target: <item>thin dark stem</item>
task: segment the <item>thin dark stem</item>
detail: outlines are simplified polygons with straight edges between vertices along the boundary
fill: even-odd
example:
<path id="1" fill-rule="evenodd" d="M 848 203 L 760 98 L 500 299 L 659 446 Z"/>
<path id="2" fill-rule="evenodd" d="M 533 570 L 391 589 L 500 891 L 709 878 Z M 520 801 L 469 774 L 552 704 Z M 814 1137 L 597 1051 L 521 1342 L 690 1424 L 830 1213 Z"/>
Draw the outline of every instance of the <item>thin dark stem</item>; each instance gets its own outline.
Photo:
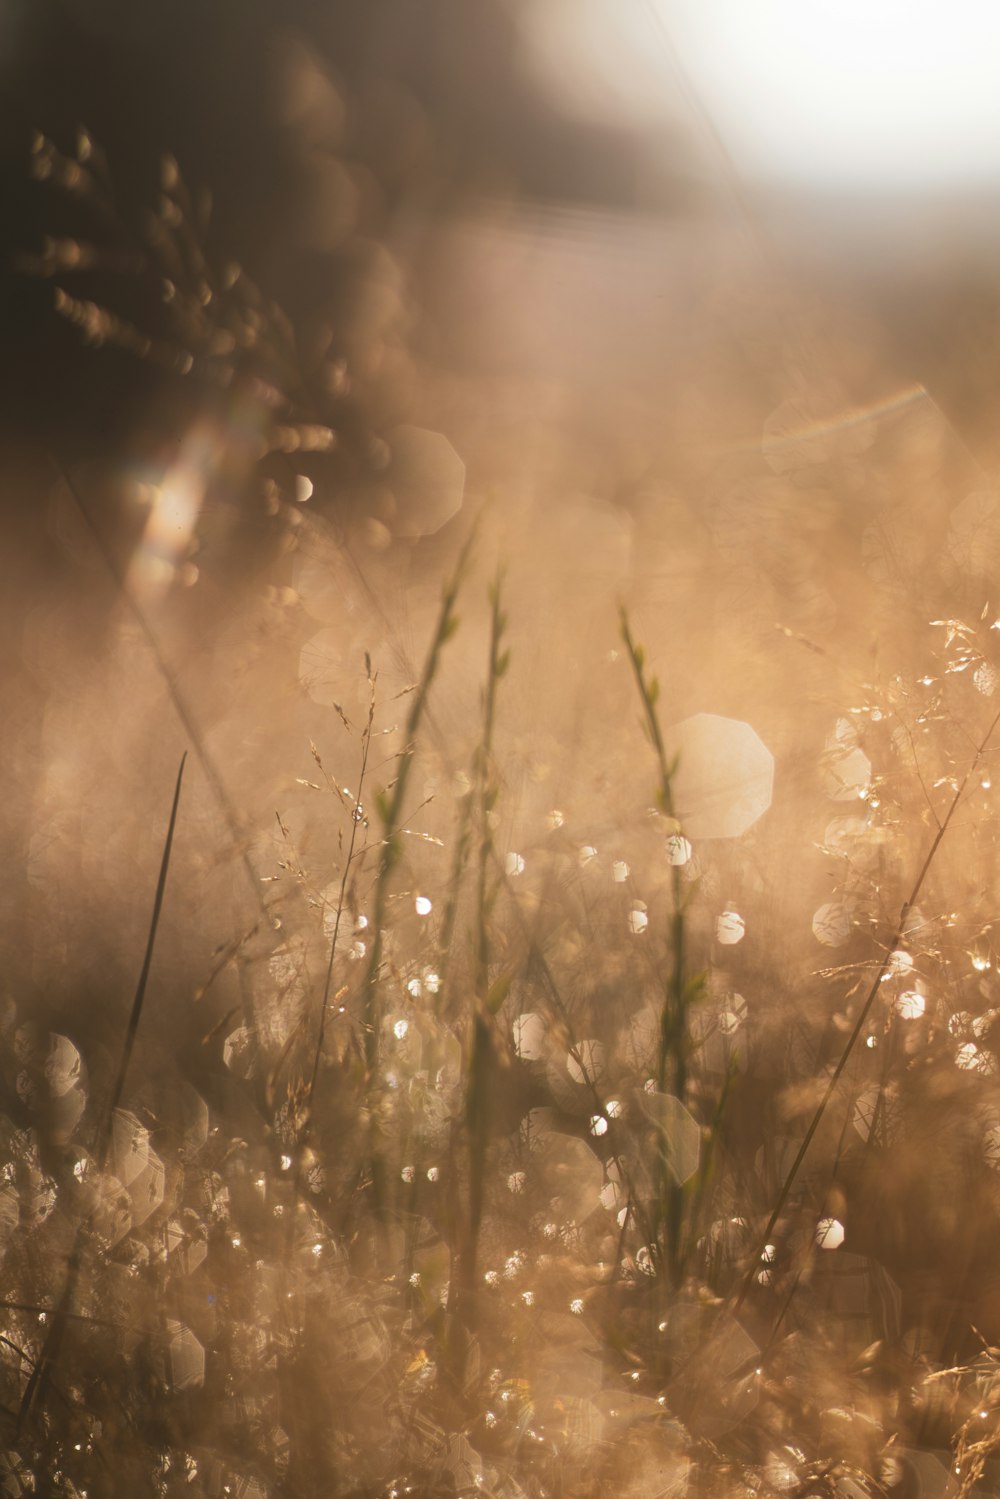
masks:
<path id="1" fill-rule="evenodd" d="M 119 567 L 79 488 L 59 460 L 52 458 L 56 472 L 72 497 L 93 539 L 104 564 L 115 584 L 122 599 L 138 625 L 153 658 L 175 712 L 199 762 L 223 815 L 231 838 L 239 856 L 256 904 L 270 922 L 271 918 L 260 887 L 260 882 L 245 847 L 245 836 L 219 770 L 203 739 L 193 714 L 166 659 L 158 638 L 145 613 L 128 587 Z"/>
<path id="2" fill-rule="evenodd" d="M 362 750 L 357 797 L 351 812 L 351 832 L 340 886 L 322 998 L 316 1044 L 306 1100 L 306 1116 L 310 1114 L 322 1054 L 328 1009 L 341 922 L 345 904 L 347 885 L 354 857 L 358 828 L 363 820 L 361 813 L 362 798 L 371 740 L 375 706 L 374 680 L 372 680 L 368 717 L 362 740 Z"/>
<path id="3" fill-rule="evenodd" d="M 449 983 L 452 947 L 460 900 L 461 885 L 470 850 L 472 831 L 471 826 L 474 795 L 471 790 L 462 799 L 455 836 L 455 848 L 449 884 L 449 891 L 442 921 L 438 945 L 439 949 L 438 969 L 439 981 L 438 1014 L 448 1016 Z"/>
<path id="4" fill-rule="evenodd" d="M 669 1067 L 672 1063 L 674 1096 L 684 1105 L 687 1088 L 687 1012 L 690 999 L 689 992 L 685 894 L 680 864 L 671 861 L 671 964 L 660 1015 L 656 1081 L 659 1093 L 666 1092 Z M 656 756 L 659 775 L 658 798 L 660 808 L 671 824 L 675 836 L 681 837 L 680 825 L 675 813 L 673 782 L 676 767 L 668 757 L 656 709 L 660 689 L 656 678 L 646 679 L 644 650 L 633 638 L 626 609 L 621 608 L 620 627 L 643 708 L 645 727 Z M 669 1181 L 666 1141 L 658 1140 L 653 1207 L 655 1249 L 668 1266 L 675 1285 L 680 1283 L 683 1269 L 684 1189 L 678 1181 Z M 660 1241 L 664 1197 L 666 1201 L 665 1243 Z"/>
<path id="5" fill-rule="evenodd" d="M 128 1023 L 115 1083 L 95 1142 L 95 1158 L 99 1171 L 103 1172 L 111 1140 L 114 1115 L 121 1098 L 142 1012 L 165 890 L 180 797 L 183 774 L 187 756 L 185 751 L 179 766 L 160 866 L 145 953 Z M 64 1341 L 69 1322 L 73 1318 L 72 1305 L 82 1269 L 85 1249 L 85 1231 L 89 1218 L 78 1223 L 68 1261 L 66 1279 L 40 1354 L 23 1393 L 18 1415 L 18 1432 L 22 1430 L 37 1405 L 43 1400 Z"/>
<path id="6" fill-rule="evenodd" d="M 410 771 L 415 753 L 417 736 L 444 645 L 458 626 L 454 609 L 472 542 L 471 536 L 462 551 L 454 572 L 445 587 L 437 623 L 419 683 L 413 695 L 404 733 L 404 741 L 391 797 L 387 793 L 379 809 L 383 824 L 383 840 L 373 899 L 370 954 L 365 980 L 364 1047 L 369 1087 L 373 1080 L 378 1061 L 380 1037 L 379 991 L 383 951 L 382 930 L 385 920 L 390 878 L 400 858 L 400 836 Z"/>
<path id="7" fill-rule="evenodd" d="M 1000 712 L 993 719 L 953 797 L 945 817 L 941 822 L 926 854 L 910 893 L 902 907 L 899 919 L 859 1015 L 780 1190 L 760 1240 L 757 1253 L 752 1257 L 732 1307 L 735 1313 L 741 1309 L 754 1282 L 760 1255 L 768 1243 L 789 1196 L 800 1169 L 872 1010 L 893 954 L 905 937 L 907 919 L 918 898 L 938 851 L 964 795 L 967 786 L 1000 723 Z"/>
<path id="8" fill-rule="evenodd" d="M 99 1169 L 104 1169 L 114 1114 L 120 1103 L 141 1017 L 166 885 L 179 805 L 182 782 L 187 755 L 186 750 L 181 759 L 177 775 L 166 837 L 164 844 L 144 958 L 132 1006 L 113 1090 L 97 1140 L 95 1156 Z"/>
<path id="9" fill-rule="evenodd" d="M 468 1237 L 464 1255 L 463 1282 L 468 1292 L 474 1283 L 484 1199 L 484 1180 L 489 1108 L 491 1037 L 489 1013 L 489 925 L 488 874 L 493 846 L 491 819 L 499 788 L 492 756 L 498 682 L 506 669 L 508 654 L 500 650 L 506 620 L 501 605 L 501 579 L 499 575 L 491 590 L 491 623 L 486 685 L 484 695 L 484 725 L 479 757 L 479 838 L 476 904 L 476 940 L 469 1069 L 465 1116 L 469 1142 L 469 1204 Z"/>

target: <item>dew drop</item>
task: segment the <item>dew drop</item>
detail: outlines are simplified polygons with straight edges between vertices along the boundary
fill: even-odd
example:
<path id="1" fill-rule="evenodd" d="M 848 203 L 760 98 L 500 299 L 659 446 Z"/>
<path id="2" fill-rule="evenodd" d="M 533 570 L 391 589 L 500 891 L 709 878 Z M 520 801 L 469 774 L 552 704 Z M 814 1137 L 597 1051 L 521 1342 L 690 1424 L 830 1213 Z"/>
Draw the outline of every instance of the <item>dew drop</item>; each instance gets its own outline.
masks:
<path id="1" fill-rule="evenodd" d="M 745 934 L 745 923 L 743 917 L 734 910 L 724 910 L 718 919 L 716 926 L 716 937 L 721 945 L 734 945 L 740 942 Z"/>
<path id="2" fill-rule="evenodd" d="M 837 1219 L 828 1217 L 820 1220 L 816 1229 L 815 1240 L 819 1248 L 830 1250 L 839 1248 L 844 1243 L 845 1233 L 843 1226 Z"/>
<path id="3" fill-rule="evenodd" d="M 925 996 L 916 990 L 902 992 L 897 999 L 894 1007 L 896 1012 L 901 1018 L 909 1020 L 918 1019 L 923 1016 L 926 1006 Z"/>
<path id="4" fill-rule="evenodd" d="M 690 842 L 678 833 L 668 835 L 666 842 L 666 853 L 668 864 L 674 867 L 679 867 L 685 865 L 690 861 L 692 854 L 692 847 Z"/>

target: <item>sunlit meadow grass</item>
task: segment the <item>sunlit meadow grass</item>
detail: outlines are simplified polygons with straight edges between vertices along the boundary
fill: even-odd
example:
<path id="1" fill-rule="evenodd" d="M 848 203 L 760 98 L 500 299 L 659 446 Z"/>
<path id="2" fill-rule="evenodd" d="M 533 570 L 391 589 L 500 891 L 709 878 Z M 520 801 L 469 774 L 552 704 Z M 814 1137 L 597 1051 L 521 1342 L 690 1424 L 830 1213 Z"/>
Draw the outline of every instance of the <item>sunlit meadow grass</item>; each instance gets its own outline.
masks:
<path id="1" fill-rule="evenodd" d="M 293 782 L 310 810 L 270 835 L 232 803 L 225 766 L 174 679 L 144 610 L 143 577 L 117 573 L 211 798 L 222 802 L 227 844 L 211 856 L 238 869 L 240 931 L 172 1002 L 203 1007 L 197 1071 L 165 1070 L 142 1044 L 149 973 L 184 969 L 156 932 L 178 891 L 170 846 L 188 811 L 180 781 L 169 824 L 143 840 L 148 886 L 127 891 L 131 919 L 153 908 L 135 1001 L 113 1047 L 49 1032 L 15 996 L 2 1016 L 9 1107 L 0 1121 L 4 1323 L 0 1345 L 3 1492 L 219 1496 L 561 1496 L 895 1495 L 995 1493 L 998 1403 L 989 1256 L 972 1248 L 948 1280 L 933 1267 L 963 1241 L 963 1214 L 996 1214 L 1000 1111 L 996 1098 L 995 831 L 989 800 L 996 683 L 989 609 L 915 625 L 897 660 L 861 679 L 790 629 L 787 647 L 822 660 L 829 738 L 810 774 L 808 812 L 782 805 L 782 783 L 741 830 L 701 834 L 682 788 L 700 766 L 685 759 L 670 687 L 683 642 L 646 652 L 626 611 L 601 649 L 616 688 L 593 711 L 622 714 L 608 804 L 521 808 L 508 752 L 521 669 L 508 575 L 494 574 L 481 627 L 476 535 L 454 559 L 417 668 L 399 684 L 373 653 L 340 664 L 321 743 L 303 743 Z M 226 386 L 232 340 L 252 344 L 274 380 L 295 353 L 285 327 L 238 275 L 222 285 L 222 311 L 206 317 L 182 184 L 167 163 L 164 210 L 144 254 L 174 257 L 195 279 L 170 284 L 174 341 L 142 350 L 142 333 L 65 292 L 57 308 L 94 340 L 117 342 L 179 370 L 190 352 Z M 333 435 L 290 406 L 270 420 L 256 454 L 307 452 Z M 470 713 L 435 717 L 464 630 L 480 645 Z M 89 143 L 76 163 L 39 140 L 35 172 L 99 194 L 106 185 Z M 291 548 L 305 500 L 268 475 L 261 491 Z M 753 941 L 802 919 L 799 896 L 811 903 L 792 963 Z M 741 797 L 741 748 L 716 795 Z M 72 269 L 58 244 L 37 272 Z M 730 738 L 748 725 L 717 716 L 712 731 Z"/>
<path id="2" fill-rule="evenodd" d="M 838 1161 L 846 1179 L 859 1153 L 842 1138 L 796 1180 L 804 1158 L 748 1181 L 732 1116 L 763 1053 L 742 999 L 721 989 L 712 958 L 723 953 L 697 923 L 700 860 L 673 805 L 677 768 L 660 725 L 657 688 L 624 614 L 621 634 L 635 684 L 655 801 L 610 865 L 553 811 L 535 848 L 504 851 L 496 836 L 505 787 L 493 746 L 508 669 L 501 584 L 492 589 L 479 744 L 453 806 L 452 857 L 442 884 L 411 833 L 411 776 L 421 754 L 419 734 L 457 622 L 462 565 L 446 589 L 426 660 L 380 786 L 369 761 L 382 710 L 372 668 L 368 722 L 338 729 L 360 763 L 355 792 L 328 777 L 318 748 L 316 794 L 345 821 L 337 872 L 306 900 L 316 925 L 278 933 L 270 962 L 254 979 L 256 1021 L 228 1031 L 220 1061 L 265 1110 L 250 1141 L 186 1101 L 181 1135 L 128 1113 L 130 1029 L 108 1104 L 57 1133 L 58 1161 L 41 1172 L 32 1130 L 10 1135 L 10 1196 L 35 1216 L 45 1253 L 25 1262 L 11 1243 L 6 1372 L 12 1480 L 62 1492 L 111 1492 L 111 1470 L 127 1471 L 132 1491 L 226 1493 L 599 1493 L 611 1480 L 633 1493 L 890 1493 L 920 1440 L 913 1415 L 892 1291 L 855 1255 L 839 1280 Z M 887 1139 L 925 1012 L 907 947 L 916 897 L 968 787 L 958 783 L 830 1078 L 805 1091 L 806 1140 L 834 1100 Z M 932 1391 L 947 1390 L 965 1491 L 992 1455 L 992 1350 L 950 1375 L 926 1363 Z M 86 1086 L 81 1060 L 66 1038 L 31 1038 L 16 1032 L 30 1106 L 42 1109 Z M 840 1083 L 861 1032 L 889 1050 L 875 1104 Z M 966 1041 L 957 1053 L 959 1071 L 987 1075 L 990 1052 Z M 891 988 L 888 1017 L 866 1024 Z M 308 893 L 314 878 L 288 850 Z M 977 775 L 989 737 L 966 768 Z"/>

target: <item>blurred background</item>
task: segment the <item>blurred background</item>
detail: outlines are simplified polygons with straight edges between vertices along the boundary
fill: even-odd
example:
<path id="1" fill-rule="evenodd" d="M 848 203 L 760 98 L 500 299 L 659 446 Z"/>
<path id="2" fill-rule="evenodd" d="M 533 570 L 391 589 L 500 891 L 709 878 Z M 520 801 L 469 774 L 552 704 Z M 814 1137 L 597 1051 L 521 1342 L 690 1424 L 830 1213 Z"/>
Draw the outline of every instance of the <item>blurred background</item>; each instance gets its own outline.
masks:
<path id="1" fill-rule="evenodd" d="M 420 861 L 453 836 L 457 790 L 476 756 L 489 579 L 504 561 L 513 663 L 498 736 L 505 788 L 503 849 L 520 859 L 564 823 L 604 878 L 647 813 L 654 777 L 631 733 L 636 705 L 616 627 L 623 601 L 661 676 L 665 722 L 709 714 L 751 725 L 775 759 L 774 805 L 749 841 L 705 840 L 706 909 L 744 912 L 753 941 L 712 961 L 746 992 L 765 1067 L 736 1101 L 751 1140 L 788 1076 L 774 1059 L 793 1020 L 817 1049 L 845 1031 L 856 973 L 887 933 L 998 681 L 991 627 L 1000 532 L 997 248 L 1000 241 L 1000 11 L 966 0 L 950 6 L 735 0 L 289 0 L 278 10 L 263 0 L 7 0 L 0 18 L 0 625 L 4 640 L 0 832 L 9 856 L 0 905 L 11 1006 L 68 1036 L 105 1073 L 137 965 L 168 794 L 181 750 L 192 751 L 164 938 L 166 1002 L 151 1020 L 141 1077 L 183 1077 L 248 1136 L 266 1131 L 262 1081 L 245 1091 L 226 1029 L 237 1010 L 283 1042 L 274 994 L 255 987 L 276 947 L 313 917 L 306 894 L 342 857 L 343 841 L 314 809 L 315 754 L 355 754 L 338 735 L 365 722 L 373 661 L 389 745 L 433 627 L 443 578 L 478 523 L 461 624 L 428 727 Z M 989 1036 L 996 852 L 989 776 L 976 777 L 974 812 L 926 904 L 936 925 L 920 959 L 958 1017 L 966 1063 L 951 1059 L 912 1174 L 856 1170 L 846 1247 L 887 1267 L 904 1291 L 904 1321 L 962 1352 L 971 1323 L 1000 1336 L 1000 1294 L 990 1256 L 1000 1212 L 994 1168 L 955 1122 L 969 1090 L 996 1086 L 967 1063 L 973 1011 Z M 830 943 L 814 924 L 841 884 L 851 895 Z M 864 850 L 831 875 L 828 844 L 872 835 Z M 902 771 L 906 744 L 940 724 L 942 738 Z M 848 945 L 844 967 L 827 968 L 826 946 Z M 266 925 L 275 891 L 285 935 Z M 862 815 L 830 834 L 847 802 Z"/>
<path id="2" fill-rule="evenodd" d="M 162 153 L 172 152 L 193 191 L 212 193 L 211 248 L 240 260 L 297 323 L 336 324 L 336 341 L 349 338 L 342 301 L 377 243 L 399 259 L 412 300 L 410 352 L 455 369 L 472 360 L 485 368 L 559 358 L 541 326 L 534 350 L 502 344 L 507 315 L 501 266 L 519 290 L 520 321 L 533 323 L 552 285 L 534 285 L 523 261 L 528 242 L 557 270 L 563 314 L 595 342 L 585 368 L 592 378 L 609 347 L 629 348 L 633 369 L 604 371 L 642 379 L 644 360 L 677 370 L 684 338 L 664 335 L 665 298 L 709 324 L 714 301 L 741 280 L 824 302 L 834 322 L 853 311 L 888 363 L 885 378 L 922 381 L 969 438 L 987 444 L 989 400 L 978 371 L 988 369 L 994 326 L 991 280 L 998 150 L 989 61 L 998 40 L 991 8 L 965 0 L 944 29 L 932 6 L 764 5 L 749 13 L 736 5 L 634 0 L 613 9 L 593 0 L 490 1 L 474 10 L 441 0 L 432 5 L 288 6 L 278 24 L 269 6 L 10 5 L 4 15 L 5 262 L 61 228 L 48 197 L 24 170 L 36 130 L 67 149 L 82 124 L 107 155 L 127 219 L 155 207 Z M 78 340 L 46 342 L 43 313 L 51 298 L 18 282 L 9 288 L 6 417 L 17 428 L 43 400 L 57 400 L 90 438 L 145 398 L 111 358 L 99 363 L 111 399 L 97 415 L 83 409 Z M 623 272 L 609 238 L 637 254 L 627 271 L 634 306 L 618 306 Z M 453 288 L 444 249 L 460 256 L 473 284 Z M 571 279 L 586 274 L 585 262 L 604 290 L 598 297 Z M 576 351 L 565 351 L 565 368 L 581 370 Z"/>

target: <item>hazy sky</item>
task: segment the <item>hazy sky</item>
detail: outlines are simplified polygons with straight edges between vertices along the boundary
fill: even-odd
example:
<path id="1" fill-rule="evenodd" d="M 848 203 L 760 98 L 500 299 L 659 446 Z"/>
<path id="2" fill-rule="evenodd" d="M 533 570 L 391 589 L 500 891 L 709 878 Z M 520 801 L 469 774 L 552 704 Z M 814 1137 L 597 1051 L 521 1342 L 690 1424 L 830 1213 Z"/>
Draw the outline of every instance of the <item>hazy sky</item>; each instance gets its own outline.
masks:
<path id="1" fill-rule="evenodd" d="M 546 75 L 547 86 L 573 113 L 634 126 L 681 123 L 686 111 L 678 84 L 677 59 L 745 179 L 862 189 L 967 186 L 1000 180 L 1000 7 L 995 0 L 956 0 L 945 8 L 938 0 L 532 0 L 521 9 L 529 51 Z"/>
<path id="2" fill-rule="evenodd" d="M 650 0 L 659 10 L 705 103 L 740 166 L 767 176 L 876 187 L 966 184 L 1000 179 L 1000 7 L 991 0 L 957 0 L 946 7 L 937 0 L 742 0 Z"/>

